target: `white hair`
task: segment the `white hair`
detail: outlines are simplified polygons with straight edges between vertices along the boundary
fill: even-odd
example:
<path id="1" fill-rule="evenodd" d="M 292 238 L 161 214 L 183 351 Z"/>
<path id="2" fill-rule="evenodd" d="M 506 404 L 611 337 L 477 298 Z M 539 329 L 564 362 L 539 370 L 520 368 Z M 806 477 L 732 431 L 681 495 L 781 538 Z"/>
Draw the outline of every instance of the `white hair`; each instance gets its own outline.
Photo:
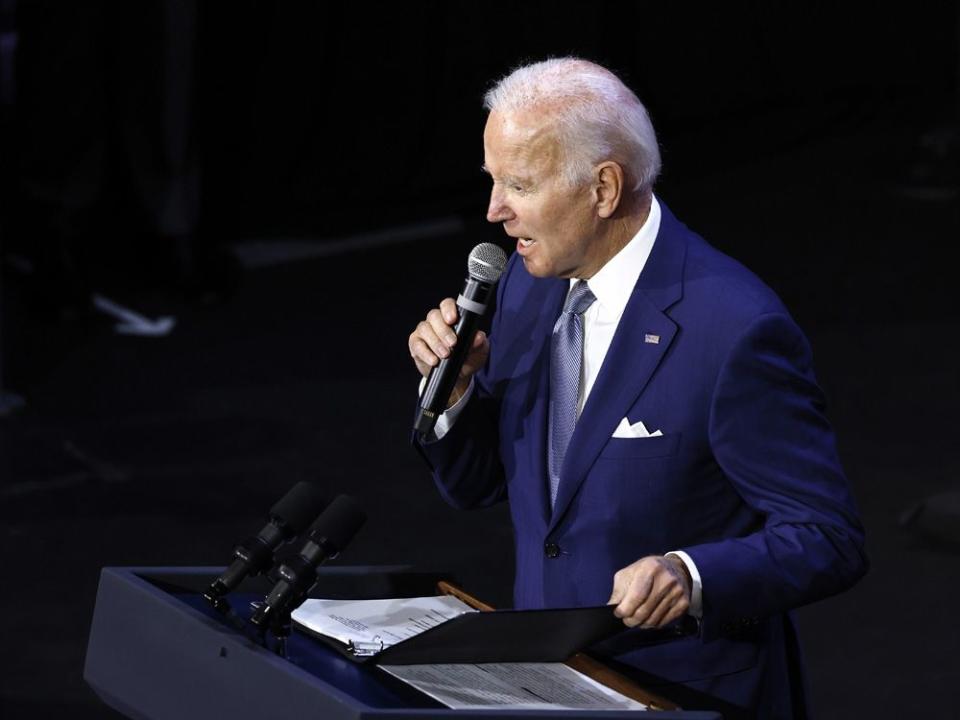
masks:
<path id="1" fill-rule="evenodd" d="M 588 181 L 596 164 L 610 159 L 621 165 L 634 191 L 646 192 L 651 189 L 660 171 L 661 159 L 655 133 L 646 109 L 633 92 L 613 73 L 594 63 L 574 57 L 562 57 L 520 66 L 498 81 L 484 96 L 484 105 L 489 111 L 507 114 L 532 111 L 544 114 L 555 124 L 563 158 L 563 174 L 572 187 Z"/>

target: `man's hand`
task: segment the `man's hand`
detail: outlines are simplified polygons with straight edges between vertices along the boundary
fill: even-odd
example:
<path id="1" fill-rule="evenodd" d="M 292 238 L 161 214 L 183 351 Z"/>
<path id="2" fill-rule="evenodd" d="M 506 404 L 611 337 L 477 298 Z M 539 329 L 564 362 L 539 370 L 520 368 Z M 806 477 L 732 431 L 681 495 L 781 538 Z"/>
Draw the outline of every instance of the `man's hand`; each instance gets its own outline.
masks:
<path id="1" fill-rule="evenodd" d="M 614 577 L 613 590 L 608 604 L 618 603 L 614 614 L 622 619 L 627 627 L 661 627 L 679 618 L 688 611 L 691 597 L 691 580 L 685 565 L 677 556 L 647 556 L 618 571 Z"/>
<path id="2" fill-rule="evenodd" d="M 452 298 L 445 298 L 438 307 L 428 313 L 425 320 L 420 322 L 408 338 L 408 348 L 418 370 L 425 377 L 444 358 L 450 356 L 450 350 L 458 341 L 453 329 L 458 319 L 457 305 Z M 472 375 L 485 364 L 489 353 L 489 342 L 484 331 L 477 331 L 472 340 L 472 346 L 467 354 L 457 382 L 447 404 L 449 408 L 466 392 Z"/>

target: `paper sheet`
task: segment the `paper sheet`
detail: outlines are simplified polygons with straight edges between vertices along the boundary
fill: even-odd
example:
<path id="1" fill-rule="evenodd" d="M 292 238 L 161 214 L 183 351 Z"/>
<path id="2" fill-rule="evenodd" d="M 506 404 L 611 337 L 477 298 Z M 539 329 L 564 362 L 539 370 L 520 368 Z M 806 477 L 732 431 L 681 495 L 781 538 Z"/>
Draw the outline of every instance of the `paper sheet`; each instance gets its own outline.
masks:
<path id="1" fill-rule="evenodd" d="M 631 699 L 599 683 L 562 663 L 494 663 L 488 664 L 404 665 L 381 665 L 382 669 L 453 709 L 469 709 L 493 707 L 515 709 L 534 709 L 647 710 L 647 706 Z"/>
<path id="2" fill-rule="evenodd" d="M 355 655 L 371 655 L 462 614 L 477 611 L 453 596 L 390 599 L 350 600 L 307 599 L 291 616 L 293 621 L 316 633 L 333 638 L 351 647 Z"/>

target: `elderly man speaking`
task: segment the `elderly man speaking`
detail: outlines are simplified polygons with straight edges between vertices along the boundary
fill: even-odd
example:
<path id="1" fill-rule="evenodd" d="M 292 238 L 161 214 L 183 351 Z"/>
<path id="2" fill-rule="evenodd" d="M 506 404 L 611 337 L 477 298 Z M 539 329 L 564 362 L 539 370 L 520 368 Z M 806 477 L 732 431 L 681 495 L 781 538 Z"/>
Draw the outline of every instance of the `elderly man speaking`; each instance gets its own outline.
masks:
<path id="1" fill-rule="evenodd" d="M 500 281 L 490 335 L 477 331 L 455 388 L 431 438 L 419 444 L 443 496 L 457 508 L 480 507 L 509 500 L 516 545 L 515 605 L 519 608 L 566 607 L 611 603 L 628 628 L 662 626 L 688 614 L 700 620 L 698 635 L 651 647 L 634 642 L 638 630 L 626 630 L 605 650 L 606 658 L 642 678 L 685 687 L 751 717 L 803 717 L 805 713 L 801 667 L 791 609 L 847 589 L 866 572 L 862 530 L 813 372 L 809 344 L 779 299 L 758 278 L 684 226 L 652 191 L 661 165 L 656 137 L 644 105 L 613 73 L 591 62 L 567 57 L 519 67 L 486 93 L 485 170 L 493 181 L 487 219 L 502 226 L 517 244 Z M 409 336 L 409 352 L 424 376 L 455 344 L 456 303 L 448 297 Z"/>

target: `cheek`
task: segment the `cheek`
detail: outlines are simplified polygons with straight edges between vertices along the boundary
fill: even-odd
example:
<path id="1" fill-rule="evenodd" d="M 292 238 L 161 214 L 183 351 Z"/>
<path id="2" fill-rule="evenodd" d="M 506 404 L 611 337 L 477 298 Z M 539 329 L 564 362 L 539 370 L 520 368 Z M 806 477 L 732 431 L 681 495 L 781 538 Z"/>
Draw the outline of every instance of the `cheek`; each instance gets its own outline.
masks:
<path id="1" fill-rule="evenodd" d="M 550 230 L 550 236 L 554 244 L 561 248 L 568 249 L 572 246 L 577 244 L 577 238 L 581 236 L 583 228 L 582 218 L 579 214 L 570 212 L 569 208 L 557 207 L 548 219 Z"/>
<path id="2" fill-rule="evenodd" d="M 548 223 L 545 222 L 544 212 L 542 208 L 535 205 L 528 205 L 523 207 L 519 216 L 522 218 L 524 227 L 528 229 L 531 235 L 535 235 L 544 231 Z"/>
<path id="3" fill-rule="evenodd" d="M 555 243 L 567 233 L 569 217 L 568 209 L 558 203 L 550 203 L 538 206 L 530 216 L 532 224 L 550 241 Z"/>

